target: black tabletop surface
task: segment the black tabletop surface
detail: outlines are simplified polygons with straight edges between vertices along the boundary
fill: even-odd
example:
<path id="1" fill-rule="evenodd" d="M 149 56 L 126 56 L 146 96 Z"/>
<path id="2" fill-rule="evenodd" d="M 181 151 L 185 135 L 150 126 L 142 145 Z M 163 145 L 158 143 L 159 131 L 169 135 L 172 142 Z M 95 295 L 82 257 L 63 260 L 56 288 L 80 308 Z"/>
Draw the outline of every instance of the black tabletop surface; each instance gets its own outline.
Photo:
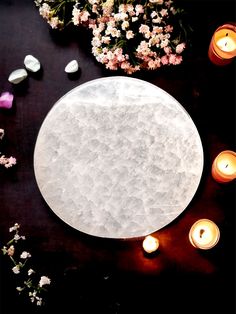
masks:
<path id="1" fill-rule="evenodd" d="M 126 314 L 130 313 L 185 314 L 235 314 L 235 180 L 225 184 L 218 183 L 212 178 L 211 169 L 214 158 L 223 150 L 235 150 L 235 60 L 227 66 L 217 66 L 211 63 L 208 57 L 208 48 L 213 33 L 218 26 L 230 21 L 235 21 L 235 1 L 225 0 L 212 1 L 208 0 L 177 1 L 186 11 L 193 30 L 191 37 L 191 45 L 182 64 L 177 66 L 163 67 L 154 72 L 137 72 L 131 76 L 150 82 L 163 89 L 176 98 L 187 111 L 196 125 L 201 138 L 204 152 L 204 166 L 200 185 L 190 204 L 176 220 L 154 234 L 159 238 L 160 246 L 157 254 L 147 256 L 142 249 L 142 239 L 106 239 L 90 236 L 72 228 L 59 219 L 47 205 L 39 191 L 35 179 L 33 165 L 33 153 L 38 132 L 43 121 L 50 109 L 58 99 L 73 88 L 85 82 L 97 78 L 125 74 L 107 70 L 95 60 L 91 53 L 90 36 L 86 29 L 70 29 L 60 32 L 51 30 L 49 25 L 43 20 L 32 0 L 0 0 L 0 93 L 8 91 L 14 94 L 14 103 L 12 109 L 0 109 L 0 128 L 5 129 L 5 135 L 0 144 L 0 150 L 3 155 L 16 157 L 17 165 L 7 169 L 1 166 L 0 171 L 0 247 L 4 246 L 10 238 L 9 228 L 16 223 L 20 224 L 20 233 L 26 236 L 23 249 L 31 253 L 31 263 L 38 272 L 49 277 L 51 281 L 44 306 L 37 306 L 31 303 L 16 291 L 18 277 L 11 271 L 13 266 L 8 256 L 0 255 L 0 314 L 32 313 L 81 313 Z M 200 218 L 212 219 L 218 226 L 221 233 L 220 242 L 210 250 L 198 250 L 189 243 L 188 234 L 193 223 Z M 28 54 L 32 54 L 40 60 L 43 69 L 38 73 L 31 73 L 26 80 L 18 85 L 12 85 L 8 80 L 9 74 L 15 69 L 23 67 L 23 59 Z M 65 65 L 73 59 L 78 59 L 80 66 L 79 72 L 71 77 L 64 72 Z"/>

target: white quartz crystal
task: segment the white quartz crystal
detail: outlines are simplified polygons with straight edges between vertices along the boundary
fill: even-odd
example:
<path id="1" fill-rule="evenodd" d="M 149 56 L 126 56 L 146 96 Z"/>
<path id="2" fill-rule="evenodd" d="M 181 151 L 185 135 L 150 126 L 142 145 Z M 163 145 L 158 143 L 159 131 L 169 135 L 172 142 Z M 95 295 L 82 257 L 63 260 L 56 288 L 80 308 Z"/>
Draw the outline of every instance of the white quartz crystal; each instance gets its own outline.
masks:
<path id="1" fill-rule="evenodd" d="M 73 73 L 77 72 L 79 68 L 79 64 L 78 64 L 77 60 L 73 60 L 71 61 L 66 65 L 65 70 L 66 73 Z"/>
<path id="2" fill-rule="evenodd" d="M 65 222 L 80 231 L 94 236 L 112 238 L 127 238 L 143 236 L 151 233 L 169 224 L 187 208 L 197 189 L 201 178 L 203 167 L 203 153 L 201 141 L 197 130 L 191 118 L 182 106 L 171 96 L 161 89 L 149 83 L 138 79 L 118 76 L 98 79 L 83 84 L 70 91 L 55 104 L 43 122 L 36 142 L 34 154 L 34 167 L 36 179 L 41 193 L 53 212 Z"/>
<path id="3" fill-rule="evenodd" d="M 8 80 L 10 82 L 14 84 L 17 84 L 24 80 L 28 75 L 26 70 L 22 68 L 23 69 L 19 69 L 15 70 L 9 75 Z"/>
<path id="4" fill-rule="evenodd" d="M 33 56 L 31 55 L 27 55 L 24 60 L 24 64 L 27 70 L 32 71 L 30 72 L 35 72 L 39 71 L 41 66 L 39 60 Z"/>

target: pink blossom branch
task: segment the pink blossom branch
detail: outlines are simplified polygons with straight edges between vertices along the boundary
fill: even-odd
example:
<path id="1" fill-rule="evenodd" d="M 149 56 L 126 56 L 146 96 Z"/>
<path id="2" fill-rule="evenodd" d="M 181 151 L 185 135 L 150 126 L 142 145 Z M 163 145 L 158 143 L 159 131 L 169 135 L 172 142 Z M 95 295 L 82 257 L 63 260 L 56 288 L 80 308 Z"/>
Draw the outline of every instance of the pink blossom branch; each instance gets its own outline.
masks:
<path id="1" fill-rule="evenodd" d="M 5 155 L 1 155 L 3 156 L 0 156 L 0 165 L 2 165 L 6 168 L 9 168 L 16 164 L 16 158 L 12 157 L 12 156 L 8 158 L 9 157 L 5 157 Z"/>
<path id="2" fill-rule="evenodd" d="M 16 164 L 16 158 L 11 156 L 12 157 L 5 157 L 5 155 L 1 155 L 0 156 L 0 165 L 2 165 L 6 168 L 9 168 Z M 5 132 L 3 131 L 5 130 L 0 128 L 0 140 L 2 140 L 4 136 Z M 1 154 L 1 151 L 0 153 Z"/>

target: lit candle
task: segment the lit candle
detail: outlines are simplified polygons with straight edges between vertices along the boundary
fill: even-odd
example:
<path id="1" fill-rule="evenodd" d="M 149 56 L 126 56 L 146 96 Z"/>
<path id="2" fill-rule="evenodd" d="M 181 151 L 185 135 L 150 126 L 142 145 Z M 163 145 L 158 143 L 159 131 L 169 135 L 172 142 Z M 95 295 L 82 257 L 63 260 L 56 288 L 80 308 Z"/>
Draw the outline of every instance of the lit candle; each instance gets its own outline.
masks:
<path id="1" fill-rule="evenodd" d="M 143 249 L 148 253 L 150 253 L 154 252 L 158 249 L 159 245 L 159 241 L 158 239 L 154 237 L 149 235 L 150 236 L 146 236 L 143 242 Z"/>
<path id="2" fill-rule="evenodd" d="M 236 24 L 234 23 L 230 23 L 220 26 L 214 33 L 209 47 L 208 54 L 209 58 L 214 64 L 218 65 L 222 65 L 229 64 L 236 55 Z"/>
<path id="3" fill-rule="evenodd" d="M 189 235 L 189 239 L 192 245 L 197 248 L 206 250 L 209 249 L 213 248 L 218 242 L 220 237 L 220 232 L 218 226 L 212 221 L 208 219 L 201 219 L 196 222 L 193 225 L 190 230 Z"/>
<path id="4" fill-rule="evenodd" d="M 213 177 L 217 182 L 224 183 L 231 181 L 236 178 L 236 153 L 232 151 L 228 150 L 221 152 L 215 159 L 212 165 L 212 175 Z"/>

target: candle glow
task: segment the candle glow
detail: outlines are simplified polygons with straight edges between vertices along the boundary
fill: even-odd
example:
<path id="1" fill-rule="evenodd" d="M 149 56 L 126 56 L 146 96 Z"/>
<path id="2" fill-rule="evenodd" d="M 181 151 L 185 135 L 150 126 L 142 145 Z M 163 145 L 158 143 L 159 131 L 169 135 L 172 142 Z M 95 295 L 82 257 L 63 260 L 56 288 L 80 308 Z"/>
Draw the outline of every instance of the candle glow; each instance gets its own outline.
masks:
<path id="1" fill-rule="evenodd" d="M 149 235 L 150 236 L 145 237 L 144 241 L 143 242 L 143 248 L 147 253 L 151 253 L 157 250 L 159 246 L 159 241 L 158 239 L 154 237 Z"/>
<path id="2" fill-rule="evenodd" d="M 212 175 L 214 179 L 218 182 L 223 183 L 231 181 L 236 178 L 236 153 L 232 151 L 228 150 L 221 152 L 215 159 L 212 165 Z"/>
<path id="3" fill-rule="evenodd" d="M 208 219 L 201 219 L 196 222 L 193 225 L 190 230 L 189 235 L 189 239 L 192 245 L 197 248 L 206 250 L 211 248 L 215 246 L 218 242 L 220 237 L 220 232 L 218 226 L 212 221 Z"/>
<path id="4" fill-rule="evenodd" d="M 236 44 L 233 40 L 232 38 L 228 37 L 222 37 L 224 38 L 220 38 L 216 43 L 219 48 L 223 51 L 228 52 L 234 51 L 236 48 Z"/>
<path id="5" fill-rule="evenodd" d="M 228 23 L 221 26 L 214 32 L 209 48 L 208 53 L 209 58 L 214 64 L 219 65 L 224 65 L 230 63 L 232 60 L 236 55 L 236 24 L 232 23 Z"/>

